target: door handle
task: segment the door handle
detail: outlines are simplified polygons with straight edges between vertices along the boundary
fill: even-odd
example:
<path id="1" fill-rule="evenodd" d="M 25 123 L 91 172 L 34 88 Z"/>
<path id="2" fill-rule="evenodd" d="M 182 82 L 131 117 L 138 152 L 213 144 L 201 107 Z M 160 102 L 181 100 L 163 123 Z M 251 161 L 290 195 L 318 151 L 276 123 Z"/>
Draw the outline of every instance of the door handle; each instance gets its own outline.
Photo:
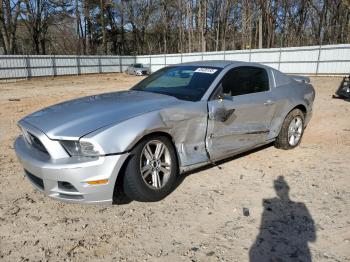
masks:
<path id="1" fill-rule="evenodd" d="M 265 107 L 266 106 L 273 105 L 274 103 L 270 100 L 266 100 L 268 101 L 264 102 Z"/>

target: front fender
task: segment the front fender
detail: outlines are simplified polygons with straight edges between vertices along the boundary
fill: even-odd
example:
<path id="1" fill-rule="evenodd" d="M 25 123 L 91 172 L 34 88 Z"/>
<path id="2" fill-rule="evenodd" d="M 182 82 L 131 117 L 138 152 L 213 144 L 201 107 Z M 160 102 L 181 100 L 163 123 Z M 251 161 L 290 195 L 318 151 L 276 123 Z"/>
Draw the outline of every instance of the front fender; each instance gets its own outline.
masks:
<path id="1" fill-rule="evenodd" d="M 205 139 L 207 124 L 207 106 L 205 101 L 191 102 L 182 103 L 181 106 L 175 106 L 147 113 L 141 115 L 110 126 L 102 128 L 84 136 L 84 138 L 89 138 L 97 142 L 102 148 L 106 154 L 116 154 L 130 151 L 144 136 L 157 132 L 162 132 L 168 134 L 172 139 L 178 155 L 180 166 L 186 166 L 207 161 L 208 159 L 205 147 Z"/>
<path id="2" fill-rule="evenodd" d="M 89 138 L 97 142 L 102 148 L 106 154 L 110 154 L 121 153 L 131 150 L 140 139 L 147 134 L 160 131 L 168 133 L 171 128 L 165 124 L 162 120 L 158 111 L 155 111 L 132 118 L 116 124 L 99 129 L 83 137 L 85 138 Z"/>

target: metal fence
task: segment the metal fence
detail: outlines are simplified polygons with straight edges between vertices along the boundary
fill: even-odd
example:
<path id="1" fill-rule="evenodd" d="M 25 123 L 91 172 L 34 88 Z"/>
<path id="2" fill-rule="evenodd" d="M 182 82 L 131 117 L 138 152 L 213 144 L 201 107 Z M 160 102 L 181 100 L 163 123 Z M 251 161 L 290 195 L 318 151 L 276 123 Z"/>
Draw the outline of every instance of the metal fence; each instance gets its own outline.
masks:
<path id="1" fill-rule="evenodd" d="M 129 65 L 135 63 L 141 63 L 150 67 L 153 72 L 165 66 L 185 62 L 207 60 L 233 60 L 255 62 L 265 64 L 286 73 L 316 75 L 346 75 L 350 74 L 350 44 L 345 44 L 341 45 L 332 45 L 301 47 L 281 48 L 261 49 L 190 53 L 134 56 L 57 56 L 41 55 L 25 56 L 21 55 L 5 56 L 0 56 L 0 79 L 6 79 L 27 78 L 45 76 L 75 75 L 95 73 L 124 72 Z"/>

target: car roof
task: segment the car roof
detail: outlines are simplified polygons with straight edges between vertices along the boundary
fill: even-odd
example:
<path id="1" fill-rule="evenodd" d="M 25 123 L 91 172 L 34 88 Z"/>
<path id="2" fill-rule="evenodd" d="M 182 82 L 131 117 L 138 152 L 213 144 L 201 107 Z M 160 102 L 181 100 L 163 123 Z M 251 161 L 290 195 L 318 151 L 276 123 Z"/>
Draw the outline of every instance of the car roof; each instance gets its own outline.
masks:
<path id="1" fill-rule="evenodd" d="M 207 60 L 203 61 L 200 61 L 188 62 L 177 64 L 180 65 L 197 66 L 214 67 L 223 68 L 229 65 L 244 66 L 257 66 L 266 68 L 272 68 L 270 67 L 262 64 L 251 62 L 247 62 L 231 60 Z"/>

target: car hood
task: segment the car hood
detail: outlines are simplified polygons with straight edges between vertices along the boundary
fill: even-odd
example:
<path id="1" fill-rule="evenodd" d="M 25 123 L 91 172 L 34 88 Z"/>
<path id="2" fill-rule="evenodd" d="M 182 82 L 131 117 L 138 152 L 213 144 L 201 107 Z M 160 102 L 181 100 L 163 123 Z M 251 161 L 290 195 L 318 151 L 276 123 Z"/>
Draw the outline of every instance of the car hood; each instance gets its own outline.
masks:
<path id="1" fill-rule="evenodd" d="M 107 126 L 111 124 L 118 123 L 141 114 L 161 109 L 170 105 L 180 103 L 180 100 L 173 97 L 154 93 L 138 91 L 122 91 L 85 97 L 68 101 L 48 107 L 27 116 L 21 120 L 39 129 L 52 139 L 75 139 L 83 136 L 100 128 Z"/>

